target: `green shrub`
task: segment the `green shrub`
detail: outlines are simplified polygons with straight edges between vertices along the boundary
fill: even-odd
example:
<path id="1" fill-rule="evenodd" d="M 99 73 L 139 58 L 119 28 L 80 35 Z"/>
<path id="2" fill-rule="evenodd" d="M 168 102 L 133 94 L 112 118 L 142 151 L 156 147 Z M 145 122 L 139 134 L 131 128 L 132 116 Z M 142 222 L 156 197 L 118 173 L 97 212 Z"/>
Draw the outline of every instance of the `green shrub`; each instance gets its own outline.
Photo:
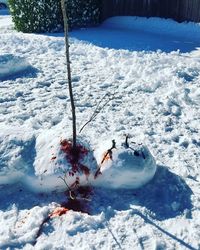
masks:
<path id="1" fill-rule="evenodd" d="M 61 5 L 60 0 L 9 0 L 9 4 L 11 13 L 15 27 L 19 31 L 30 33 L 35 32 L 35 33 L 52 32 L 61 31 L 63 28 L 63 21 L 62 16 Z M 68 0 L 67 3 L 68 7 L 67 9 L 69 28 L 75 28 L 89 26 L 97 24 L 99 22 L 100 8 L 100 0 Z"/>
<path id="2" fill-rule="evenodd" d="M 100 0 L 68 0 L 68 9 L 67 11 L 68 15 L 68 19 L 69 27 L 73 27 L 71 28 L 77 27 L 81 27 L 94 25 L 99 23 L 100 9 Z"/>

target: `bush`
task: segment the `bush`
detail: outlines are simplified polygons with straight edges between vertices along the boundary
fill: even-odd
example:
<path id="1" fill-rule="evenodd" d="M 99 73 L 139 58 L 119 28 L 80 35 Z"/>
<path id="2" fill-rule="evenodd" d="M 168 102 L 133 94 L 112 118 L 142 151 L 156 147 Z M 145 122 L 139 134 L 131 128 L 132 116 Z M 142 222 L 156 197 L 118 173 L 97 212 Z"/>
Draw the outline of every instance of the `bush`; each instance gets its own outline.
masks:
<path id="1" fill-rule="evenodd" d="M 69 27 L 74 28 L 94 25 L 99 23 L 100 11 L 100 0 L 69 0 L 68 3 L 68 9 L 67 11 L 68 15 L 68 19 Z"/>
<path id="2" fill-rule="evenodd" d="M 31 33 L 29 32 L 49 32 L 58 30 L 62 28 L 62 18 L 59 0 L 9 0 L 9 4 L 11 13 L 15 26 L 15 28 L 19 31 Z"/>
<path id="3" fill-rule="evenodd" d="M 34 32 L 36 33 L 51 32 L 55 32 L 63 30 L 63 21 L 60 0 L 9 0 L 10 9 L 11 13 L 15 26 L 15 28 L 19 31 L 30 33 Z M 67 2 L 68 8 L 67 8 L 69 28 L 75 28 L 89 26 L 94 25 L 99 23 L 100 9 L 100 0 L 68 0 Z"/>

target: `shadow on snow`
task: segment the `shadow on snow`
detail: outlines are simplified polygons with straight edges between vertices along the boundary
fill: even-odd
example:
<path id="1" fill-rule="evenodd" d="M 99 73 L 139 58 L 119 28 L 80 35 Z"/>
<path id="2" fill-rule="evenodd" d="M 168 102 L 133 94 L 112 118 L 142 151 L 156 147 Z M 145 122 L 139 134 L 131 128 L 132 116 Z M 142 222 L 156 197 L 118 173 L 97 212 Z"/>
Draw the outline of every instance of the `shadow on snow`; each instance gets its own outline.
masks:
<path id="1" fill-rule="evenodd" d="M 118 211 L 131 209 L 131 205 L 146 208 L 151 217 L 158 220 L 163 220 L 175 217 L 185 212 L 187 217 L 191 217 L 190 211 L 192 207 L 191 198 L 192 192 L 190 188 L 181 177 L 169 171 L 167 167 L 159 166 L 158 167 L 156 174 L 152 181 L 143 187 L 135 190 L 119 189 L 107 189 L 95 187 L 93 190 L 93 194 L 89 203 L 89 214 L 98 214 L 110 207 L 114 210 L 118 210 Z M 32 193 L 25 188 L 19 183 L 17 184 L 0 186 L 0 201 L 1 199 L 0 208 L 2 210 L 6 210 L 14 204 L 16 204 L 19 209 L 28 209 L 38 205 L 43 205 L 52 202 L 57 202 L 61 204 L 67 201 L 66 195 L 62 192 L 60 193 L 56 191 L 51 193 Z"/>
<path id="2" fill-rule="evenodd" d="M 6 16 L 10 15 L 10 13 L 8 9 L 8 8 L 4 9 L 0 9 L 0 16 Z"/>
<path id="3" fill-rule="evenodd" d="M 16 80 L 17 78 L 28 77 L 33 78 L 37 76 L 38 70 L 27 62 L 26 58 L 21 57 L 11 54 L 2 54 L 4 55 L 0 55 L 0 83 L 1 81 L 12 80 Z"/>
<path id="4" fill-rule="evenodd" d="M 33 78 L 37 77 L 37 75 L 39 71 L 34 67 L 30 66 L 25 69 L 19 72 L 9 74 L 2 76 L 0 76 L 0 82 L 3 81 L 1 82 L 5 81 L 10 80 L 15 80 L 19 78 Z"/>
<path id="5" fill-rule="evenodd" d="M 142 188 L 135 190 L 125 190 L 118 189 L 114 190 L 101 188 L 94 188 L 91 202 L 86 202 L 89 206 L 89 213 L 94 215 L 105 211 L 106 217 L 106 221 L 102 223 L 102 227 L 106 227 L 121 250 L 122 248 L 109 225 L 109 219 L 115 215 L 114 210 L 120 211 L 123 210 L 129 210 L 133 216 L 138 216 L 142 218 L 144 222 L 154 227 L 168 237 L 176 241 L 181 245 L 192 250 L 197 250 L 184 241 L 164 229 L 158 225 L 155 220 L 163 220 L 175 217 L 185 212 L 186 216 L 190 219 L 191 215 L 190 211 L 192 207 L 191 200 L 192 191 L 182 178 L 169 171 L 167 167 L 162 166 L 158 166 L 157 172 L 152 181 Z M 15 204 L 18 209 L 29 209 L 35 206 L 40 206 L 47 205 L 52 202 L 56 202 L 61 204 L 66 201 L 66 197 L 64 193 L 53 192 L 50 194 L 34 193 L 27 192 L 19 183 L 14 185 L 8 185 L 0 186 L 0 197 L 1 201 L 0 206 L 0 210 L 8 210 Z M 43 233 L 47 234 L 50 231 L 55 230 L 51 223 L 45 223 L 43 228 L 41 225 Z M 147 211 L 144 213 L 140 211 L 140 207 L 144 207 Z"/>
<path id="6" fill-rule="evenodd" d="M 30 209 L 36 206 L 43 206 L 47 205 L 52 202 L 56 202 L 60 203 L 66 199 L 65 195 L 61 192 L 57 192 L 45 193 L 35 193 L 31 192 L 25 188 L 23 184 L 19 183 L 16 183 L 12 185 L 1 185 L 0 188 L 0 199 L 1 201 L 0 206 L 0 210 L 5 211 L 10 210 L 14 204 L 19 210 L 28 209 Z"/>
<path id="7" fill-rule="evenodd" d="M 182 37 L 164 34 L 158 34 L 145 31 L 141 30 L 130 30 L 116 29 L 118 28 L 113 29 L 101 26 L 96 28 L 89 28 L 78 30 L 70 31 L 70 37 L 90 43 L 100 47 L 114 49 L 123 49 L 133 51 L 155 51 L 160 50 L 167 53 L 178 50 L 183 53 L 190 52 L 194 50 L 199 46 L 199 42 L 192 39 Z"/>
<path id="8" fill-rule="evenodd" d="M 94 213 L 100 212 L 109 206 L 116 210 L 126 210 L 130 209 L 131 205 L 137 205 L 146 208 L 153 218 L 159 220 L 163 220 L 175 217 L 183 213 L 183 212 L 187 212 L 187 216 L 190 216 L 190 211 L 192 207 L 191 200 L 192 191 L 182 178 L 169 171 L 167 167 L 159 166 L 158 167 L 156 174 L 152 181 L 143 187 L 139 189 L 135 190 L 114 190 L 100 189 L 96 188 L 94 192 L 95 193 L 93 202 L 92 203 L 92 209 Z"/>
<path id="9" fill-rule="evenodd" d="M 70 37 L 86 43 L 95 45 L 99 47 L 119 50 L 140 51 L 147 51 L 151 52 L 160 51 L 164 52 L 169 53 L 173 51 L 180 51 L 181 53 L 185 53 L 190 52 L 195 50 L 199 47 L 199 43 L 197 39 L 190 38 L 182 36 L 177 36 L 170 34 L 161 34 L 143 30 L 133 30 L 118 28 L 120 29 L 114 28 L 104 27 L 103 25 L 94 28 L 92 27 L 79 29 L 75 29 L 69 32 Z M 56 37 L 64 37 L 63 33 L 49 33 L 45 35 Z"/>

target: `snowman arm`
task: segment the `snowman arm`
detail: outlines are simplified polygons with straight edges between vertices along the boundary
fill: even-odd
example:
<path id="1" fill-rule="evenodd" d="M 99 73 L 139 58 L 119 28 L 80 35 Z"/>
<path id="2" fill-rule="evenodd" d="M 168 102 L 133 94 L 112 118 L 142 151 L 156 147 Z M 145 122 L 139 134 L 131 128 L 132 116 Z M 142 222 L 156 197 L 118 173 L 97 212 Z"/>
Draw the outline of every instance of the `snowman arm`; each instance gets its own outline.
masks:
<path id="1" fill-rule="evenodd" d="M 108 149 L 101 162 L 102 165 L 103 163 L 109 154 L 109 157 L 112 161 L 112 150 L 115 149 L 116 149 L 116 144 L 115 140 L 112 140 L 112 147 L 109 149 Z"/>

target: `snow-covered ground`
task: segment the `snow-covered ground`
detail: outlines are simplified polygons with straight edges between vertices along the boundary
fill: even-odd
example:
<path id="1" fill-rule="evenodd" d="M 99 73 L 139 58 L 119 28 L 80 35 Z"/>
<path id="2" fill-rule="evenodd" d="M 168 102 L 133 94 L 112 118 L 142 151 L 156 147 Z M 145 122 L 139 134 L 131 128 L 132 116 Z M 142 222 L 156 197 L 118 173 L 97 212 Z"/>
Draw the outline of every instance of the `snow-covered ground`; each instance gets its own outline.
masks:
<path id="1" fill-rule="evenodd" d="M 118 145 L 124 143 L 126 134 L 130 135 L 130 141 L 147 145 L 157 163 L 157 170 L 153 179 L 146 185 L 138 189 L 106 189 L 102 180 L 102 187 L 94 186 L 89 199 L 81 202 L 89 213 L 70 211 L 61 216 L 50 219 L 40 227 L 50 213 L 63 202 L 67 202 L 64 183 L 59 178 L 64 162 L 59 160 L 58 147 L 60 141 L 71 136 L 71 123 L 70 102 L 66 82 L 65 52 L 63 34 L 40 35 L 19 33 L 15 31 L 9 15 L 0 15 L 0 166 L 0 249 L 148 249 L 200 249 L 200 176 L 199 169 L 200 145 L 200 24 L 179 24 L 171 20 L 137 18 L 133 17 L 113 18 L 107 21 L 100 28 L 86 29 L 71 32 L 71 46 L 72 76 L 77 112 L 77 124 L 79 128 L 88 121 L 98 102 L 107 93 L 114 94 L 113 98 L 90 124 L 81 132 L 82 140 L 89 142 L 89 146 L 94 152 L 95 159 L 89 160 L 93 168 L 98 160 L 98 149 L 108 150 L 114 138 Z M 10 67 L 5 72 L 5 64 Z M 61 166 L 60 170 L 54 166 Z"/>

